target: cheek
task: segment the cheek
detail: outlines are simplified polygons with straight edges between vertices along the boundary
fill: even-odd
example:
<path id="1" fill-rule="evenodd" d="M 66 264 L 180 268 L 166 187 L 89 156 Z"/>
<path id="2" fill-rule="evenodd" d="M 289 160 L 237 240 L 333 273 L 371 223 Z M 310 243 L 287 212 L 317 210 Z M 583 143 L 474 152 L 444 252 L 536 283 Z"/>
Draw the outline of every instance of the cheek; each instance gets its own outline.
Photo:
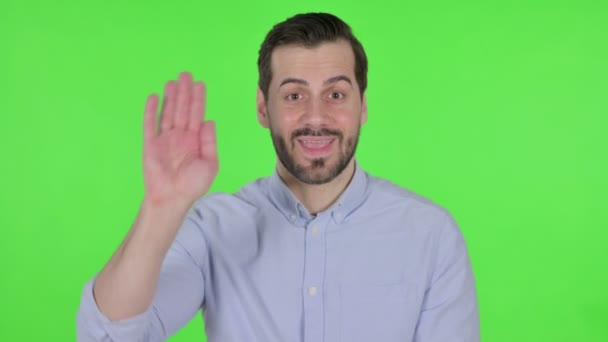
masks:
<path id="1" fill-rule="evenodd" d="M 335 116 L 337 125 L 346 132 L 350 132 L 355 131 L 360 128 L 361 122 L 361 114 L 357 112 L 349 111 L 344 111 Z"/>
<path id="2" fill-rule="evenodd" d="M 269 123 L 270 123 L 269 128 L 271 133 L 273 137 L 281 137 L 285 142 L 285 143 L 289 144 L 291 133 L 293 129 L 283 121 L 275 120 L 270 120 Z"/>
<path id="3" fill-rule="evenodd" d="M 344 124 L 355 121 L 359 121 L 362 109 L 361 104 L 351 99 L 343 103 L 336 104 L 327 109 L 333 113 L 335 120 L 340 122 Z"/>
<path id="4" fill-rule="evenodd" d="M 279 114 L 275 112 L 269 115 L 269 126 L 273 134 L 287 135 L 292 131 L 298 128 L 298 122 L 296 117 L 283 112 Z"/>

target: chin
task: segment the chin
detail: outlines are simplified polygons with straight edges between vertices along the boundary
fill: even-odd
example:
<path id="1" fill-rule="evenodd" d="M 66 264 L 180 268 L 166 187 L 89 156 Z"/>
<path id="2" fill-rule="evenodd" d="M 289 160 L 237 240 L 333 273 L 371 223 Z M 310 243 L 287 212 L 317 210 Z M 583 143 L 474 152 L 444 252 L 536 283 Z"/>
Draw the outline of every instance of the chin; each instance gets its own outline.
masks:
<path id="1" fill-rule="evenodd" d="M 296 146 L 288 146 L 285 139 L 279 135 L 272 136 L 278 159 L 287 171 L 302 183 L 313 185 L 325 184 L 331 182 L 345 170 L 351 162 L 354 155 L 357 141 L 357 137 L 351 138 L 346 141 L 346 145 L 339 144 L 335 145 L 333 149 L 326 154 L 317 158 L 313 156 L 307 155 Z M 343 147 L 345 151 L 342 151 Z"/>
<path id="2" fill-rule="evenodd" d="M 295 177 L 304 183 L 314 185 L 319 185 L 328 183 L 335 179 L 345 168 L 340 168 L 339 162 L 335 161 L 332 162 L 329 158 L 320 158 L 307 161 L 304 165 L 300 164 L 296 164 L 292 170 L 289 170 Z"/>

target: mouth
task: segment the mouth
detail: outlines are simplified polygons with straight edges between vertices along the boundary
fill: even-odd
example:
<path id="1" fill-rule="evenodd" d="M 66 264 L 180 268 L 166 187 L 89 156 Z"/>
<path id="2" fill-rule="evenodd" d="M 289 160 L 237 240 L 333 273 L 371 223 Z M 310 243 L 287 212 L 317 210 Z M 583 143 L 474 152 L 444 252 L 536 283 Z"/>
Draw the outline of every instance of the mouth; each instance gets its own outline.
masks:
<path id="1" fill-rule="evenodd" d="M 306 157 L 313 159 L 327 156 L 331 151 L 336 140 L 336 137 L 324 136 L 302 136 L 297 138 L 297 143 L 300 147 Z"/>

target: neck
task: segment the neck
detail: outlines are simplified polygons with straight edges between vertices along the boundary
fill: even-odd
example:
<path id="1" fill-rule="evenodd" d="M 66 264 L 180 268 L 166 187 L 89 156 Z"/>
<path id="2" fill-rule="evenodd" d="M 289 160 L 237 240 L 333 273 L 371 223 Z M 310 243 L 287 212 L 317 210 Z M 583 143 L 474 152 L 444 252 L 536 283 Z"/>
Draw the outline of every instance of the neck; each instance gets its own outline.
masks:
<path id="1" fill-rule="evenodd" d="M 286 185 L 312 216 L 332 206 L 344 191 L 350 182 L 355 172 L 355 161 L 353 157 L 350 162 L 343 172 L 331 181 L 327 183 L 318 185 L 305 184 L 293 176 L 290 172 L 286 170 L 281 162 L 277 163 L 278 174 Z"/>

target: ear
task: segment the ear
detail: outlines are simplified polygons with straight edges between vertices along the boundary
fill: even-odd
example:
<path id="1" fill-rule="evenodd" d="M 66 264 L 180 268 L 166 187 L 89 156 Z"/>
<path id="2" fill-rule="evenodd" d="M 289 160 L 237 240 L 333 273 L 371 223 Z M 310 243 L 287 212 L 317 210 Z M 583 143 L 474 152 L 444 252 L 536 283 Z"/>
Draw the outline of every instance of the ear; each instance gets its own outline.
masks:
<path id="1" fill-rule="evenodd" d="M 267 112 L 267 108 L 266 101 L 264 97 L 264 95 L 260 88 L 258 86 L 257 91 L 257 113 L 258 123 L 265 128 L 269 128 L 269 124 Z"/>
<path id="2" fill-rule="evenodd" d="M 361 116 L 361 120 L 360 124 L 362 125 L 366 123 L 367 121 L 368 115 L 367 117 L 368 111 L 366 94 L 363 94 L 362 101 Z"/>

